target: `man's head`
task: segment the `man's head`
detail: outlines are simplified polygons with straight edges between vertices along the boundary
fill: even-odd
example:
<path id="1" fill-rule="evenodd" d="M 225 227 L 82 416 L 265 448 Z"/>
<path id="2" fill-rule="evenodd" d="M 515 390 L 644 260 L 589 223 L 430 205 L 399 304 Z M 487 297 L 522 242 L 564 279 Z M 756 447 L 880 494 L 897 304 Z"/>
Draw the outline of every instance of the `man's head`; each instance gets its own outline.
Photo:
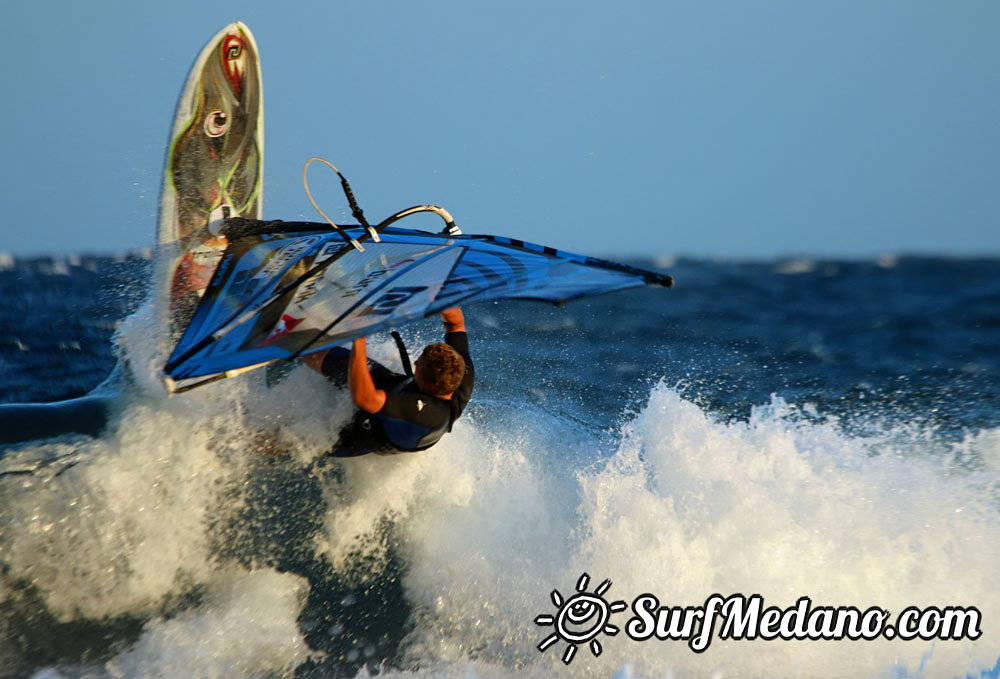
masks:
<path id="1" fill-rule="evenodd" d="M 435 343 L 427 346 L 415 363 L 415 380 L 420 388 L 432 394 L 439 395 L 448 395 L 455 391 L 461 383 L 465 372 L 465 363 L 461 355 L 450 346 L 444 343 Z"/>

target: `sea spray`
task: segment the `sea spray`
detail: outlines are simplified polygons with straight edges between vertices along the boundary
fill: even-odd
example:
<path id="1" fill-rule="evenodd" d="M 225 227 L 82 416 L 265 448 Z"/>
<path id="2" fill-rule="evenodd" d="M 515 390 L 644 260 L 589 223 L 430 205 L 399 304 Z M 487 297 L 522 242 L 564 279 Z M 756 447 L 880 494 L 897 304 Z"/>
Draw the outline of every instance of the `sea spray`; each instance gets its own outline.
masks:
<path id="1" fill-rule="evenodd" d="M 600 658 L 581 649 L 572 664 L 573 676 L 607 676 L 625 663 L 650 677 L 671 667 L 682 676 L 703 676 L 717 669 L 731 677 L 775 676 L 794 666 L 810 677 L 869 676 L 895 668 L 940 678 L 991 667 L 1000 653 L 988 620 L 1000 618 L 1000 598 L 993 585 L 1000 541 L 1000 516 L 981 474 L 946 473 L 941 460 L 926 454 L 923 435 L 901 448 L 896 434 L 892 455 L 878 452 L 886 440 L 845 435 L 834 420 L 819 422 L 777 399 L 746 422 L 721 422 L 661 384 L 652 391 L 647 408 L 623 429 L 619 450 L 603 469 L 569 471 L 557 462 L 565 457 L 558 449 L 537 450 L 523 434 L 502 446 L 483 445 L 483 427 L 465 442 L 465 459 L 451 463 L 453 452 L 442 447 L 432 483 L 403 503 L 415 508 L 396 514 L 407 557 L 406 592 L 421 622 L 410 638 L 409 656 L 416 665 L 448 667 L 462 660 L 501 665 L 516 675 L 557 672 L 559 663 L 533 649 L 545 633 L 529 623 L 552 606 L 548 595 L 552 588 L 569 590 L 583 571 L 614 582 L 614 597 L 630 600 L 649 590 L 678 605 L 697 604 L 713 593 L 761 595 L 774 605 L 791 606 L 803 595 L 830 606 L 881 607 L 899 613 L 909 606 L 976 606 L 982 613 L 983 635 L 975 641 L 716 641 L 704 654 L 695 654 L 682 643 L 637 643 L 621 635 L 605 640 Z M 424 480 L 428 461 L 420 461 L 417 479 Z M 578 486 L 575 490 L 565 483 L 567 473 Z"/>
<path id="2" fill-rule="evenodd" d="M 294 668 L 309 658 L 310 653 L 295 622 L 308 588 L 307 582 L 301 577 L 265 570 L 251 573 L 239 572 L 220 572 L 209 585 L 203 604 L 169 619 L 156 619 L 147 623 L 139 640 L 130 648 L 107 664 L 107 675 L 116 679 L 139 677 L 170 679 L 189 677 L 193 679 L 219 679 L 242 676 L 292 676 Z"/>
<path id="3" fill-rule="evenodd" d="M 732 676 L 966 676 L 995 665 L 1000 649 L 990 621 L 1000 619 L 996 587 L 1000 435 L 989 427 L 957 436 L 910 417 L 924 405 L 903 395 L 869 412 L 866 399 L 853 403 L 840 421 L 811 406 L 755 393 L 750 416 L 689 389 L 680 394 L 663 383 L 651 389 L 638 412 L 610 429 L 586 424 L 625 417 L 599 360 L 576 367 L 564 346 L 588 359 L 584 340 L 542 338 L 556 355 L 532 361 L 541 349 L 518 336 L 502 346 L 485 342 L 476 356 L 483 377 L 468 411 L 439 446 L 419 454 L 334 461 L 323 457 L 351 405 L 316 374 L 301 367 L 267 385 L 263 370 L 168 399 L 156 396 L 160 377 L 141 317 L 121 330 L 131 353 L 124 357 L 147 389 L 126 395 L 110 431 L 98 439 L 36 443 L 15 452 L 43 462 L 35 471 L 0 478 L 0 548 L 8 606 L 12 587 L 34 589 L 37 605 L 67 624 L 92 620 L 113 640 L 96 659 L 67 654 L 51 662 L 66 676 L 103 676 L 185 657 L 189 676 L 217 676 L 221 667 L 251 675 L 283 672 L 307 662 L 319 676 L 383 669 L 391 676 Z M 761 594 L 770 605 L 788 607 L 805 595 L 825 605 L 858 607 L 977 606 L 983 615 L 983 636 L 976 641 L 714 641 L 702 655 L 680 642 L 632 641 L 623 633 L 600 636 L 601 655 L 581 644 L 569 666 L 561 662 L 567 643 L 541 654 L 536 647 L 554 628 L 535 625 L 536 616 L 555 613 L 551 592 L 572 596 L 582 573 L 591 573 L 590 591 L 609 578 L 608 598 L 630 602 L 647 591 L 670 605 L 696 606 L 712 594 Z M 233 622 L 247 599 L 260 600 L 256 614 L 242 618 L 246 635 L 282 631 L 255 661 L 241 666 L 209 635 Z M 573 366 L 540 389 L 512 366 Z M 395 365 L 391 340 L 369 345 L 378 360 Z M 437 338 L 436 328 L 408 335 L 411 346 Z M 27 628 L 37 646 L 53 645 L 39 626 Z M 559 396 L 577 382 L 591 385 L 570 399 Z M 105 616 L 136 620 L 122 633 Z M 275 594 L 270 598 L 241 580 L 246 576 Z M 629 614 L 617 612 L 610 621 L 623 630 Z M 639 351 L 630 359 L 646 364 L 656 356 Z M 517 318 L 494 331 L 530 324 Z M 306 602 L 300 600 L 303 577 L 309 582 Z M 730 383 L 710 375 L 717 390 Z"/>

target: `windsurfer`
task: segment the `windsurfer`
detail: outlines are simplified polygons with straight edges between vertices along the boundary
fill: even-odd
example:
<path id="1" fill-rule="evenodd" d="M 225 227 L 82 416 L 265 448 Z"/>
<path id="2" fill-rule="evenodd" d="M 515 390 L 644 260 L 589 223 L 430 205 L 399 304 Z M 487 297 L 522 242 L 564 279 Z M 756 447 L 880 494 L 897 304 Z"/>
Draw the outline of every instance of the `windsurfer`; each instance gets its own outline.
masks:
<path id="1" fill-rule="evenodd" d="M 444 342 L 428 345 L 415 363 L 412 378 L 394 372 L 367 358 L 366 338 L 355 339 L 350 352 L 341 347 L 307 356 L 304 361 L 339 386 L 347 386 L 358 412 L 343 430 L 331 455 L 337 457 L 351 457 L 373 452 L 382 454 L 424 450 L 432 446 L 447 432 L 462 413 L 470 397 L 474 382 L 474 374 L 463 313 L 455 306 L 440 313 L 445 331 Z"/>

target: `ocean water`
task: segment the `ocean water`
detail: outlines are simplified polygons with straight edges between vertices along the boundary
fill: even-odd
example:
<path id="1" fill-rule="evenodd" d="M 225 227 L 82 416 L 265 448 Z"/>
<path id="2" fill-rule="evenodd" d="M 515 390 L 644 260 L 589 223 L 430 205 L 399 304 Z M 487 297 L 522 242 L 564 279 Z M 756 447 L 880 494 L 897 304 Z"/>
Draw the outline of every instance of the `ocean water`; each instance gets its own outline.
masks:
<path id="1" fill-rule="evenodd" d="M 581 301 L 559 308 L 521 302 L 466 308 L 478 380 L 471 405 L 450 436 L 428 452 L 336 461 L 323 456 L 349 411 L 345 396 L 305 369 L 266 381 L 260 371 L 167 399 L 158 389 L 153 364 L 163 337 L 144 304 L 149 261 L 135 256 L 0 261 L 0 402 L 50 401 L 84 395 L 120 366 L 110 426 L 99 438 L 76 434 L 0 448 L 0 677 L 675 677 L 998 677 L 1000 662 L 1000 259 L 884 258 L 876 261 L 658 262 L 678 279 L 675 289 L 645 289 Z M 605 599 L 631 603 L 644 592 L 671 606 L 700 606 L 710 595 L 760 594 L 769 606 L 790 607 L 805 595 L 818 605 L 886 608 L 974 606 L 982 616 L 977 640 L 714 640 L 699 654 L 683 640 L 632 640 L 624 631 L 632 609 L 610 616 L 619 633 L 600 635 L 600 654 L 582 643 L 568 665 L 561 660 L 571 639 L 537 650 L 554 628 L 534 622 L 577 591 L 593 591 L 606 579 Z M 412 349 L 437 337 L 438 325 L 431 320 L 402 329 Z M 370 351 L 390 366 L 397 365 L 391 340 L 378 336 Z"/>

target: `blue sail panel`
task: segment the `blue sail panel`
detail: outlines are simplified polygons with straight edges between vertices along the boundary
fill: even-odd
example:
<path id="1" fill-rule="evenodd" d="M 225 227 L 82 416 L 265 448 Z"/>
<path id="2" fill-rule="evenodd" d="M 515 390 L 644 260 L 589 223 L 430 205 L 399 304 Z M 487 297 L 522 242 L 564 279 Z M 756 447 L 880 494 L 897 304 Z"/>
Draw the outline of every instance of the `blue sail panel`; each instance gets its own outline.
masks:
<path id="1" fill-rule="evenodd" d="M 342 245 L 331 241 L 322 235 L 312 234 L 298 237 L 265 239 L 253 242 L 246 241 L 233 244 L 226 251 L 217 269 L 214 280 L 222 280 L 222 285 L 209 285 L 204 295 L 176 348 L 174 353 L 186 351 L 204 328 L 211 330 L 221 325 L 255 300 L 266 296 L 284 281 L 289 280 L 297 273 L 303 273 L 302 267 L 318 257 L 322 259 L 341 249 Z"/>
<path id="2" fill-rule="evenodd" d="M 671 285 L 669 276 L 525 242 L 494 236 L 444 235 L 391 227 L 383 229 L 380 243 L 366 242 L 363 253 L 346 244 L 341 236 L 313 223 L 261 223 L 263 231 L 234 238 L 188 327 L 167 363 L 166 372 L 174 383 L 224 375 L 237 370 L 318 351 L 458 305 L 501 299 L 524 299 L 557 302 L 650 284 Z M 356 238 L 364 233 L 354 226 L 346 231 Z"/>

